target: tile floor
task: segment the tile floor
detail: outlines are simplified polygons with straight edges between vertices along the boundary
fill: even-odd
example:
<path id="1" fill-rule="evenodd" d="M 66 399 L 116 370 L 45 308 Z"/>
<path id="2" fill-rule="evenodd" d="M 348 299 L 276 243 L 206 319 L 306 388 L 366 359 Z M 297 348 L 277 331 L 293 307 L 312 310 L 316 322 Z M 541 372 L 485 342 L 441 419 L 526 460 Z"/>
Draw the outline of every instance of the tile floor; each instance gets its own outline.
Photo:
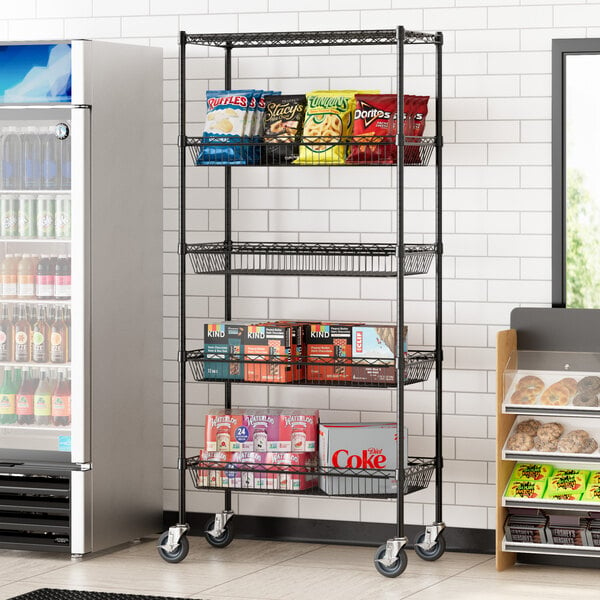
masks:
<path id="1" fill-rule="evenodd" d="M 150 539 L 82 560 L 42 553 L 0 551 L 0 600 L 4 600 L 41 587 L 53 587 L 194 598 L 198 599 L 275 600 L 395 600 L 407 598 L 414 600 L 497 600 L 511 598 L 542 598 L 546 600 L 599 600 L 600 576 L 596 570 L 520 565 L 501 573 L 495 571 L 494 558 L 488 555 L 447 553 L 435 563 L 426 563 L 408 550 L 408 566 L 404 574 L 395 579 L 383 578 L 373 567 L 373 548 L 243 540 L 237 539 L 226 549 L 211 549 L 201 537 L 190 537 L 190 553 L 184 562 L 174 565 L 165 563 L 155 551 L 156 540 Z"/>

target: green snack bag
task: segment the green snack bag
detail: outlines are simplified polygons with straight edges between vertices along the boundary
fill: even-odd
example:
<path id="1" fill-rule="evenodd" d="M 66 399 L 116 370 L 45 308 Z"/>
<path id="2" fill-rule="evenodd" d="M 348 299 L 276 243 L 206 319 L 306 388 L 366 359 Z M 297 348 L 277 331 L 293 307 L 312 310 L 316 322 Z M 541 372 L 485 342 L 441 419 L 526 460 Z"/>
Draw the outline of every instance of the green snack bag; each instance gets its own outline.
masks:
<path id="1" fill-rule="evenodd" d="M 530 498 L 541 498 L 546 487 L 546 480 L 539 481 L 517 480 L 511 480 L 508 485 L 505 492 L 505 497 Z"/>
<path id="2" fill-rule="evenodd" d="M 593 485 L 600 485 L 600 471 L 591 471 L 589 477 L 588 482 L 588 486 Z"/>
<path id="3" fill-rule="evenodd" d="M 541 481 L 547 479 L 552 474 L 554 469 L 552 465 L 544 464 L 521 463 L 517 463 L 514 468 L 511 478 L 511 480 Z"/>
<path id="4" fill-rule="evenodd" d="M 546 499 L 560 500 L 575 501 L 579 501 L 581 498 L 581 493 L 565 491 L 553 491 L 549 489 L 545 492 L 543 498 Z"/>
<path id="5" fill-rule="evenodd" d="M 581 495 L 585 489 L 589 472 L 585 470 L 563 469 L 561 470 L 556 470 L 549 479 L 547 487 L 549 491 L 562 493 L 573 492 Z"/>
<path id="6" fill-rule="evenodd" d="M 600 484 L 589 484 L 581 499 L 584 502 L 600 502 Z"/>

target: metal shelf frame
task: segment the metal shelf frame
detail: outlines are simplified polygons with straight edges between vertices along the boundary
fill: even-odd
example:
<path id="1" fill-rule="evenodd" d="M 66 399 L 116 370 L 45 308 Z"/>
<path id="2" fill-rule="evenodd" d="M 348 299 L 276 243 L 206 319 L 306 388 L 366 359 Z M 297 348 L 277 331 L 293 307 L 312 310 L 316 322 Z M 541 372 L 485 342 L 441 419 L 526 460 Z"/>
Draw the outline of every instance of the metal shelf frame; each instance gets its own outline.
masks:
<path id="1" fill-rule="evenodd" d="M 195 34 L 179 33 L 179 99 L 178 170 L 179 204 L 178 282 L 179 308 L 178 397 L 179 418 L 178 439 L 178 479 L 179 485 L 178 524 L 169 529 L 169 549 L 187 532 L 186 511 L 186 363 L 201 359 L 186 350 L 186 282 L 188 255 L 198 273 L 223 273 L 225 283 L 223 320 L 232 320 L 232 275 L 261 274 L 377 276 L 395 277 L 397 304 L 395 319 L 396 330 L 401 332 L 405 321 L 404 304 L 404 276 L 410 274 L 407 265 L 416 254 L 404 240 L 404 199 L 405 169 L 416 165 L 405 165 L 405 156 L 409 161 L 417 145 L 420 157 L 425 150 L 434 156 L 434 241 L 426 252 L 435 264 L 435 350 L 430 358 L 435 370 L 435 456 L 432 460 L 435 477 L 435 522 L 426 528 L 426 540 L 432 540 L 432 547 L 443 529 L 442 508 L 442 247 L 442 56 L 443 34 L 411 31 L 399 26 L 392 29 L 349 31 Z M 435 57 L 435 109 L 432 120 L 435 124 L 435 136 L 416 141 L 404 135 L 401 127 L 396 137 L 397 159 L 393 168 L 396 193 L 396 243 L 386 247 L 365 246 L 352 248 L 333 245 L 329 248 L 333 252 L 323 267 L 305 260 L 311 250 L 311 244 L 283 247 L 273 244 L 253 248 L 233 241 L 232 222 L 232 166 L 221 166 L 224 170 L 224 241 L 216 245 L 188 245 L 186 238 L 186 154 L 199 146 L 199 138 L 188 138 L 186 128 L 186 49 L 189 44 L 222 48 L 224 53 L 224 89 L 232 89 L 232 52 L 239 48 L 264 48 L 330 46 L 358 46 L 385 45 L 394 47 L 396 56 L 396 70 L 389 75 L 396 77 L 397 115 L 403 115 L 405 45 L 432 45 Z M 404 494 L 405 472 L 401 467 L 397 471 L 397 480 L 395 537 L 387 542 L 385 561 L 396 555 L 397 559 L 406 543 Z M 398 374 L 405 372 L 407 360 L 403 354 L 401 336 L 397 336 L 396 361 L 396 424 L 401 433 L 404 428 L 404 383 Z M 224 409 L 232 406 L 232 382 L 226 382 Z M 232 512 L 231 490 L 224 493 L 224 515 Z M 405 460 L 403 443 L 396 445 L 396 464 L 403 465 Z M 350 267 L 334 262 L 340 257 L 351 257 Z M 364 262 L 381 260 L 384 266 L 370 264 L 370 274 Z M 281 257 L 292 261 L 281 266 Z M 260 255 L 257 265 L 251 261 Z M 208 261 L 201 265 L 200 257 Z"/>

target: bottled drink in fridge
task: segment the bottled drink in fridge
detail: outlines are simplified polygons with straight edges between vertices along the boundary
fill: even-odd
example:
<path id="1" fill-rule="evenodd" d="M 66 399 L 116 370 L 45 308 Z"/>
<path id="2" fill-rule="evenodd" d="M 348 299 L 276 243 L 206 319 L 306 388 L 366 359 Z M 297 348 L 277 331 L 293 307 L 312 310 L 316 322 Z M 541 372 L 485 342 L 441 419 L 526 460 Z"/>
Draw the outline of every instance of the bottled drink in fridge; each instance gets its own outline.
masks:
<path id="1" fill-rule="evenodd" d="M 32 328 L 32 361 L 41 363 L 48 362 L 49 358 L 49 332 L 49 327 L 47 322 L 46 307 L 41 304 L 38 308 L 38 317 Z"/>
<path id="2" fill-rule="evenodd" d="M 28 425 L 33 424 L 35 419 L 34 414 L 34 399 L 39 380 L 36 376 L 34 370 L 30 368 L 25 370 L 23 376 L 23 380 L 16 396 L 16 412 L 18 425 Z"/>
<path id="3" fill-rule="evenodd" d="M 28 239 L 35 238 L 37 233 L 37 222 L 36 215 L 37 201 L 35 196 L 31 194 L 20 194 L 18 201 L 18 208 L 17 223 L 18 237 L 22 239 Z"/>
<path id="4" fill-rule="evenodd" d="M 37 190 L 41 188 L 41 146 L 40 137 L 38 133 L 38 128 L 34 126 L 29 126 L 23 129 L 22 142 L 23 185 L 24 189 L 35 189 Z"/>
<path id="5" fill-rule="evenodd" d="M 55 265 L 54 296 L 58 299 L 69 299 L 71 296 L 71 258 L 66 255 L 59 255 L 56 261 Z"/>
<path id="6" fill-rule="evenodd" d="M 53 388 L 47 369 L 42 369 L 40 379 L 34 395 L 34 423 L 37 425 L 47 425 L 51 423 L 51 413 Z"/>
<path id="7" fill-rule="evenodd" d="M 0 154 L 2 157 L 2 188 L 6 190 L 17 190 L 21 189 L 22 178 L 21 177 L 21 156 L 22 152 L 21 147 L 21 139 L 15 126 L 10 126 L 5 128 L 1 140 Z"/>
<path id="8" fill-rule="evenodd" d="M 58 383 L 52 397 L 52 423 L 56 426 L 67 426 L 70 424 L 71 400 L 71 384 L 70 380 L 67 376 L 65 371 L 60 371 L 59 376 Z"/>
<path id="9" fill-rule="evenodd" d="M 17 271 L 17 295 L 19 298 L 28 299 L 35 297 L 35 264 L 30 254 L 24 254 L 18 262 Z"/>
<path id="10" fill-rule="evenodd" d="M 49 255 L 42 255 L 37 265 L 36 279 L 35 282 L 36 286 L 35 291 L 36 297 L 40 299 L 49 299 L 53 298 L 54 290 L 54 276 L 51 277 L 50 268 L 51 270 L 51 263 Z"/>
<path id="11" fill-rule="evenodd" d="M 3 304 L 0 319 L 0 362 L 9 362 L 13 360 L 13 349 L 14 329 L 14 325 L 9 317 L 7 304 Z"/>
<path id="12" fill-rule="evenodd" d="M 59 159 L 60 161 L 58 142 L 55 135 L 54 127 L 48 126 L 42 132 L 42 189 L 53 190 L 59 188 Z"/>
<path id="13" fill-rule="evenodd" d="M 16 298 L 17 288 L 17 268 L 18 256 L 11 254 L 6 254 L 0 266 L 0 277 L 2 289 L 2 297 L 5 299 L 12 299 Z"/>
<path id="14" fill-rule="evenodd" d="M 17 307 L 16 317 L 14 327 L 14 360 L 17 362 L 31 362 L 31 325 L 27 317 L 26 306 L 20 303 Z"/>
<path id="15" fill-rule="evenodd" d="M 37 224 L 36 231 L 38 238 L 53 239 L 55 236 L 55 200 L 54 196 L 47 194 L 40 194 L 37 199 L 36 216 L 36 220 Z"/>
<path id="16" fill-rule="evenodd" d="M 68 361 L 68 333 L 67 326 L 64 319 L 64 308 L 61 306 L 57 306 L 55 318 L 50 329 L 50 362 L 57 363 L 64 363 Z"/>
<path id="17" fill-rule="evenodd" d="M 0 424 L 6 425 L 15 423 L 17 421 L 16 412 L 16 393 L 13 369 L 4 369 L 4 380 L 0 389 Z"/>
<path id="18" fill-rule="evenodd" d="M 18 219 L 19 197 L 15 194 L 2 194 L 0 197 L 0 236 L 3 238 L 16 238 L 18 235 Z"/>
<path id="19" fill-rule="evenodd" d="M 55 237 L 58 239 L 70 239 L 71 235 L 71 196 L 67 194 L 61 194 L 56 196 L 55 205 Z"/>

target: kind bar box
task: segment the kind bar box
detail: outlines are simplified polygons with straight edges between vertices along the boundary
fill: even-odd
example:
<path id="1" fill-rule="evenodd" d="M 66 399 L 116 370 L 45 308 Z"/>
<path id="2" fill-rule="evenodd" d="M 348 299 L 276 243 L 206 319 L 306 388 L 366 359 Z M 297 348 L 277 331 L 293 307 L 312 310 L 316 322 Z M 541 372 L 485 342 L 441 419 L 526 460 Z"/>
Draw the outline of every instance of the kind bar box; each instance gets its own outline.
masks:
<path id="1" fill-rule="evenodd" d="M 244 363 L 229 360 L 233 358 L 241 358 L 243 353 L 242 344 L 244 335 L 245 325 L 241 325 L 225 323 L 209 323 L 204 325 L 204 351 L 206 360 L 204 364 L 204 379 L 219 379 L 244 380 Z M 210 362 L 214 358 L 219 362 Z"/>
<path id="2" fill-rule="evenodd" d="M 352 346 L 351 350 L 352 362 L 352 380 L 358 382 L 385 383 L 393 384 L 396 380 L 395 358 L 396 354 L 396 327 L 387 325 L 360 325 L 352 327 Z"/>
<path id="3" fill-rule="evenodd" d="M 232 414 L 227 411 L 219 411 L 218 413 L 208 414 L 205 419 L 205 447 L 207 451 L 212 452 L 218 451 L 223 452 L 237 451 L 241 450 L 243 442 L 247 441 L 247 431 L 243 424 L 243 418 L 241 414 Z"/>
<path id="4" fill-rule="evenodd" d="M 276 322 L 260 323 L 264 326 L 289 327 L 291 335 L 290 344 L 290 348 L 292 377 L 294 381 L 305 379 L 305 364 L 306 360 L 305 356 L 304 339 L 304 327 L 308 323 L 295 321 L 274 321 Z"/>
<path id="5" fill-rule="evenodd" d="M 279 433 L 280 417 L 279 413 L 262 411 L 262 412 L 250 413 L 246 411 L 244 415 L 243 421 L 248 433 L 247 439 L 242 445 L 242 449 L 246 451 L 262 452 L 277 451 L 279 447 Z"/>
<path id="6" fill-rule="evenodd" d="M 278 451 L 283 452 L 314 452 L 317 448 L 318 422 L 318 411 L 309 413 L 300 410 L 283 411 L 279 416 L 279 438 Z"/>
<path id="7" fill-rule="evenodd" d="M 370 495 L 395 493 L 397 489 L 397 481 L 395 477 L 397 432 L 396 423 L 353 423 L 325 424 L 321 423 L 319 427 L 319 463 L 322 468 L 341 469 L 367 469 L 371 471 L 366 477 L 319 476 L 319 488 L 328 495 Z M 405 463 L 407 467 L 407 440 L 408 434 L 405 427 L 403 436 Z M 376 470 L 383 470 L 379 476 Z"/>
<path id="8" fill-rule="evenodd" d="M 247 325 L 243 341 L 245 355 L 247 360 L 244 371 L 244 381 L 250 381 L 268 383 L 288 383 L 294 381 L 298 378 L 298 371 L 293 365 L 296 349 L 293 345 L 292 327 L 265 324 L 261 325 Z M 265 362 L 271 359 L 276 362 Z"/>
<path id="9" fill-rule="evenodd" d="M 310 381 L 329 381 L 333 380 L 344 381 L 352 381 L 351 359 L 352 355 L 352 325 L 344 324 L 313 324 L 304 326 L 304 341 L 308 363 L 306 369 L 306 379 Z"/>

